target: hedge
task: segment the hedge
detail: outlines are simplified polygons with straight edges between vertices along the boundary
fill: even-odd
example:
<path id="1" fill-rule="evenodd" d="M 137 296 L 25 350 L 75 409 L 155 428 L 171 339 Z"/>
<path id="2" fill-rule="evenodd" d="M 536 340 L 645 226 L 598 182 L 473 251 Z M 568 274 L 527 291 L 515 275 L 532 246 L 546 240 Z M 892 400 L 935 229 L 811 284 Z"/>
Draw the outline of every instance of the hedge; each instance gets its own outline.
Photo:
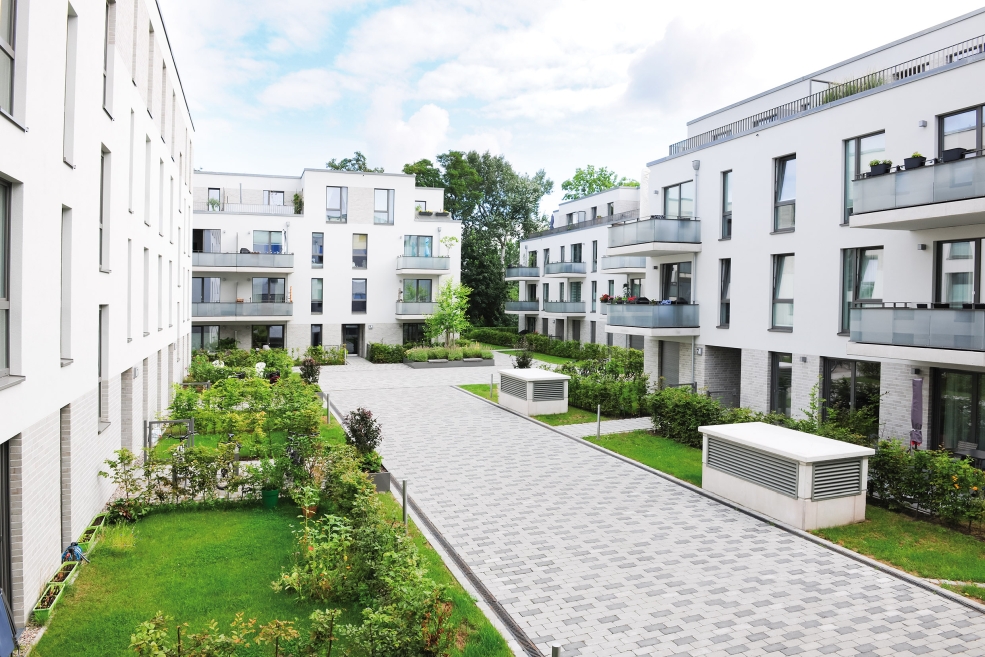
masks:
<path id="1" fill-rule="evenodd" d="M 403 363 L 405 352 L 403 345 L 393 345 L 381 343 L 370 343 L 368 346 L 368 360 L 373 363 Z"/>
<path id="2" fill-rule="evenodd" d="M 646 399 L 649 378 L 645 375 L 631 378 L 612 378 L 597 376 L 584 376 L 567 372 L 570 377 L 568 384 L 569 405 L 595 412 L 600 404 L 602 414 L 612 417 L 641 416 L 647 412 Z"/>

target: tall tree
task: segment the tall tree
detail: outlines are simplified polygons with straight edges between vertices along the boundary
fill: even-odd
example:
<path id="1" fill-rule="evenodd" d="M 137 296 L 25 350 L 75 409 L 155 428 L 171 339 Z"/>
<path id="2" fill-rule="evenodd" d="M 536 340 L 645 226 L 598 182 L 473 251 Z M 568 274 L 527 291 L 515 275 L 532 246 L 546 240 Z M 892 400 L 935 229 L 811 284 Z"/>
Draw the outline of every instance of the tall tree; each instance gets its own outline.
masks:
<path id="1" fill-rule="evenodd" d="M 445 187 L 441 172 L 429 159 L 421 159 L 414 163 L 410 164 L 405 164 L 403 168 L 403 173 L 408 174 L 412 174 L 416 176 L 416 186 L 421 187 Z"/>
<path id="2" fill-rule="evenodd" d="M 617 186 L 626 186 L 639 187 L 639 182 L 619 176 L 605 167 L 598 168 L 590 164 L 583 168 L 577 168 L 572 178 L 562 182 L 561 189 L 566 192 L 562 200 L 573 200 Z"/>
<path id="3" fill-rule="evenodd" d="M 425 329 L 427 336 L 432 339 L 438 338 L 443 335 L 446 348 L 452 346 L 452 337 L 463 332 L 470 327 L 467 312 L 471 290 L 468 286 L 448 279 L 440 288 L 435 303 L 433 313 L 426 318 Z"/>
<path id="4" fill-rule="evenodd" d="M 383 167 L 369 168 L 365 155 L 356 150 L 352 158 L 343 158 L 340 162 L 334 158 L 326 163 L 326 168 L 334 170 L 363 172 L 384 173 Z"/>

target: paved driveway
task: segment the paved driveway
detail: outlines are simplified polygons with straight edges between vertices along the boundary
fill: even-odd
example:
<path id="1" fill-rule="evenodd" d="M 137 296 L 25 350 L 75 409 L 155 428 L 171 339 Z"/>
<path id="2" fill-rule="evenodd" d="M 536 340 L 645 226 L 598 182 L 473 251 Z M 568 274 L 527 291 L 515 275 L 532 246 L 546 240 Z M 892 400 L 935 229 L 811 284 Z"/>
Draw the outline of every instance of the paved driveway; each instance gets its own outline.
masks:
<path id="1" fill-rule="evenodd" d="M 565 645 L 564 655 L 846 655 L 985 655 L 985 615 L 752 518 L 661 478 L 451 388 L 450 383 L 487 382 L 491 368 L 431 370 L 368 367 L 360 370 L 323 368 L 322 384 L 341 411 L 365 405 L 377 414 L 384 428 L 383 455 L 388 468 L 411 483 L 411 495 L 459 554 L 546 655 L 553 640 Z"/>

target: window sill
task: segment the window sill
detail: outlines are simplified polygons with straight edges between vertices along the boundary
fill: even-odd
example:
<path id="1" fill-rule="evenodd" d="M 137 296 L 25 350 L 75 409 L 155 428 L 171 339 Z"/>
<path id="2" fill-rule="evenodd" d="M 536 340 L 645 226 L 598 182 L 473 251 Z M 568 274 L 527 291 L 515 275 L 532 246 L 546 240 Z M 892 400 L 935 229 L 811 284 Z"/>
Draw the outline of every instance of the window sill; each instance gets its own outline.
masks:
<path id="1" fill-rule="evenodd" d="M 77 169 L 76 168 L 76 165 L 75 165 L 67 160 L 68 159 L 63 158 L 63 163 L 67 166 L 73 170 Z"/>
<path id="2" fill-rule="evenodd" d="M 105 105 L 104 104 L 103 109 L 106 114 L 111 120 L 115 122 L 115 119 L 108 108 L 107 109 Z"/>
<path id="3" fill-rule="evenodd" d="M 791 327 L 773 327 L 767 330 L 770 332 L 792 333 L 794 328 Z"/>
<path id="4" fill-rule="evenodd" d="M 28 128 L 23 125 L 19 122 L 11 115 L 6 112 L 7 111 L 0 110 L 0 114 L 4 117 L 14 125 L 21 130 L 26 133 L 28 132 Z"/>
<path id="5" fill-rule="evenodd" d="M 313 269 L 322 269 L 324 268 L 323 264 L 312 264 L 311 267 Z"/>
<path id="6" fill-rule="evenodd" d="M 20 376 L 9 375 L 0 377 L 0 390 L 1 390 L 20 384 L 26 380 L 26 376 Z"/>
<path id="7" fill-rule="evenodd" d="M 108 274 L 112 272 L 112 270 L 103 266 L 99 266 L 99 271 L 103 273 L 107 273 Z"/>
<path id="8" fill-rule="evenodd" d="M 846 331 L 838 331 L 836 335 L 844 337 L 848 337 L 850 336 L 850 332 Z"/>
<path id="9" fill-rule="evenodd" d="M 72 364 L 74 360 L 70 358 L 60 358 L 60 366 L 64 368 L 65 367 Z"/>
<path id="10" fill-rule="evenodd" d="M 98 429 L 97 433 L 100 434 L 102 433 L 111 426 L 111 422 L 103 420 L 99 420 L 98 425 Z"/>
<path id="11" fill-rule="evenodd" d="M 146 331 L 144 331 L 143 334 L 144 337 L 146 337 L 150 335 L 150 332 Z"/>
<path id="12" fill-rule="evenodd" d="M 775 230 L 770 233 L 772 235 L 784 234 L 793 233 L 795 232 L 795 228 L 788 228 L 790 229 L 785 229 Z"/>
<path id="13" fill-rule="evenodd" d="M 715 327 L 718 329 L 729 329 L 729 324 L 722 324 L 724 325 L 719 325 Z"/>

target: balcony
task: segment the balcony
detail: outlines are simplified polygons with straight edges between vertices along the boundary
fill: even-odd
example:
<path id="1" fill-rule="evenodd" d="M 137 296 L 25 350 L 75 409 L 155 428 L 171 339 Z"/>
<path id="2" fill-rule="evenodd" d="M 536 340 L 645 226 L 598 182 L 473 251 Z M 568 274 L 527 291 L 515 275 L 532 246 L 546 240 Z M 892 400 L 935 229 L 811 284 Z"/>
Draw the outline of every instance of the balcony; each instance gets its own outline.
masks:
<path id="1" fill-rule="evenodd" d="M 434 313 L 435 302 L 410 302 L 398 301 L 396 304 L 396 316 L 400 319 L 422 319 Z"/>
<path id="2" fill-rule="evenodd" d="M 655 256 L 694 253 L 701 251 L 701 222 L 698 220 L 671 218 L 656 216 L 649 219 L 613 225 L 608 228 L 608 247 L 606 252 L 607 256 Z"/>
<path id="3" fill-rule="evenodd" d="M 675 304 L 661 305 L 639 304 L 604 304 L 609 306 L 606 331 L 610 332 L 655 337 L 694 336 L 699 334 L 699 304 Z"/>
<path id="4" fill-rule="evenodd" d="M 985 156 L 959 160 L 858 179 L 853 183 L 854 213 L 850 220 L 851 227 L 905 230 L 919 230 L 985 223 Z"/>
<path id="5" fill-rule="evenodd" d="M 587 272 L 587 263 L 583 262 L 556 262 L 554 263 L 546 263 L 544 269 L 544 277 L 584 277 Z"/>
<path id="6" fill-rule="evenodd" d="M 571 315 L 586 315 L 586 303 L 581 301 L 545 301 L 543 304 L 543 312 L 548 313 Z"/>
<path id="7" fill-rule="evenodd" d="M 985 367 L 985 304 L 955 304 L 901 303 L 863 304 L 854 304 L 850 311 L 850 341 L 847 346 L 847 354 L 852 355 L 913 360 L 936 363 Z"/>
<path id="8" fill-rule="evenodd" d="M 210 268 L 220 271 L 236 271 L 243 270 L 247 271 L 269 269 L 294 269 L 294 254 L 278 253 L 230 253 L 208 252 L 193 252 L 192 257 L 193 268 Z"/>
<path id="9" fill-rule="evenodd" d="M 505 280 L 516 280 L 535 279 L 540 277 L 540 269 L 537 267 L 507 267 L 505 273 Z"/>
<path id="10" fill-rule="evenodd" d="M 225 203 L 211 204 L 207 202 L 193 202 L 193 208 L 194 212 L 199 212 L 239 214 L 253 214 L 276 215 L 301 216 L 295 214 L 293 205 L 273 205 L 253 204 Z"/>
<path id="11" fill-rule="evenodd" d="M 396 268 L 399 272 L 407 274 L 422 274 L 446 272 L 450 271 L 450 256 L 441 257 L 411 256 L 397 256 L 397 261 Z"/>
<path id="12" fill-rule="evenodd" d="M 192 314 L 193 318 L 235 319 L 241 317 L 253 318 L 262 317 L 284 317 L 293 315 L 293 302 L 277 301 L 275 302 L 206 302 L 192 303 Z"/>
<path id="13" fill-rule="evenodd" d="M 505 304 L 505 312 L 510 313 L 537 313 L 540 309 L 540 302 L 536 300 L 531 301 L 507 301 Z"/>
<path id="14" fill-rule="evenodd" d="M 642 256 L 602 256 L 600 265 L 602 271 L 613 273 L 628 273 L 645 272 L 646 268 L 646 257 Z"/>

